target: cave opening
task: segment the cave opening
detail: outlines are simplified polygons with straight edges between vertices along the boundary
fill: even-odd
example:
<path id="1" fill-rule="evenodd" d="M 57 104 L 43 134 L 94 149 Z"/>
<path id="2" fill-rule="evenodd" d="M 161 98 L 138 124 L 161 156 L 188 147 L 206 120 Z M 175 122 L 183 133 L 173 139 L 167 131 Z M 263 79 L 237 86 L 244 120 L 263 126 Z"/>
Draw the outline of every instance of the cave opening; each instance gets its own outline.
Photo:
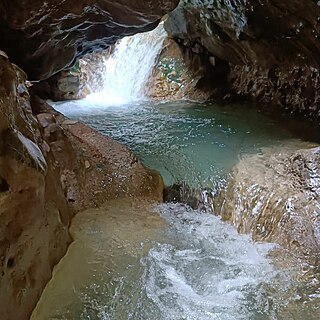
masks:
<path id="1" fill-rule="evenodd" d="M 320 85 L 319 2 L 289 0 L 281 4 L 266 0 L 211 1 L 177 0 L 120 1 L 0 0 L 0 313 L 3 320 L 76 319 L 100 320 L 105 319 L 200 319 L 319 319 L 320 170 L 319 89 Z"/>
<path id="2" fill-rule="evenodd" d="M 205 320 L 208 312 L 236 319 L 240 312 L 243 317 L 258 317 L 285 312 L 287 302 L 279 292 L 279 287 L 296 288 L 303 284 L 303 279 L 294 280 L 283 272 L 294 265 L 279 264 L 277 269 L 268 257 L 275 254 L 275 260 L 289 252 L 278 248 L 274 243 L 260 243 L 279 231 L 276 223 L 268 227 L 268 219 L 280 220 L 284 212 L 276 206 L 282 205 L 285 211 L 291 206 L 283 200 L 288 189 L 277 186 L 284 185 L 283 176 L 274 175 L 274 168 L 280 168 L 296 150 L 313 146 L 312 142 L 300 140 L 301 134 L 284 124 L 282 117 L 272 117 L 244 99 L 228 99 L 231 93 L 228 81 L 231 69 L 229 63 L 211 55 L 197 43 L 182 46 L 175 40 L 169 38 L 161 25 L 155 31 L 123 39 L 100 59 L 91 77 L 91 93 L 85 99 L 49 103 L 57 110 L 70 118 L 76 123 L 80 122 L 123 144 L 141 160 L 144 166 L 159 171 L 164 181 L 166 203 L 152 209 L 142 200 L 136 199 L 107 202 L 106 207 L 78 214 L 74 219 L 71 231 L 75 241 L 55 273 L 33 314 L 32 320 L 40 319 L 43 313 L 62 316 L 69 314 L 97 319 L 103 317 L 143 318 L 174 319 L 178 309 L 186 318 L 190 316 Z M 270 204 L 270 216 L 255 218 L 255 212 L 265 212 Z M 278 307 L 262 311 L 259 304 L 274 305 Z M 228 224 L 215 217 L 219 215 L 225 220 L 233 223 L 239 232 Z M 241 234 L 254 232 L 256 242 Z M 80 266 L 76 272 L 69 267 L 76 263 Z M 155 210 L 156 218 L 150 220 L 150 211 Z M 88 68 L 90 60 L 78 64 Z M 248 85 L 252 88 L 256 85 L 252 80 Z M 311 302 L 310 311 L 315 307 Z M 164 227 L 163 222 L 170 226 Z"/>

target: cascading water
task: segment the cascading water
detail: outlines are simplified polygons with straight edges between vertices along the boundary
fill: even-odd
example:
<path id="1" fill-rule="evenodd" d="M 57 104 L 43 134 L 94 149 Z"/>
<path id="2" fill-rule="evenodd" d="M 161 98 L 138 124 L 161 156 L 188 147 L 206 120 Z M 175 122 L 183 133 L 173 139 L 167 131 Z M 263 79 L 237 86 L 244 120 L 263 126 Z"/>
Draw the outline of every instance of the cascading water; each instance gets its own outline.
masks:
<path id="1" fill-rule="evenodd" d="M 98 92 L 91 95 L 86 99 L 96 102 L 102 102 L 109 105 L 122 104 L 127 104 L 134 101 L 145 100 L 144 90 L 145 84 L 149 77 L 157 57 L 162 47 L 166 34 L 162 23 L 156 29 L 150 32 L 123 38 L 117 45 L 115 50 L 111 57 L 105 61 L 104 88 Z"/>
<path id="2" fill-rule="evenodd" d="M 150 203 L 145 204 L 143 199 L 121 199 L 107 202 L 106 207 L 81 213 L 74 218 L 71 229 L 74 240 L 66 255 L 56 268 L 53 279 L 48 285 L 31 319 L 36 320 L 56 319 L 125 320 L 213 320 L 218 319 L 229 320 L 251 319 L 256 320 L 319 319 L 319 308 L 320 292 L 313 289 L 319 283 L 312 277 L 312 284 L 295 279 L 300 271 L 281 263 L 287 259 L 286 252 L 274 251 L 275 245 L 253 243 L 248 236 L 237 234 L 234 228 L 213 215 L 178 204 L 164 204 L 150 209 Z M 221 105 L 213 103 L 204 104 L 183 102 L 173 103 L 135 102 L 144 100 L 143 88 L 162 45 L 165 34 L 161 26 L 150 34 L 139 35 L 121 40 L 111 58 L 106 62 L 105 88 L 99 93 L 93 94 L 83 101 L 73 101 L 55 105 L 56 109 L 70 117 L 77 119 L 124 144 L 140 158 L 144 164 L 160 171 L 167 186 L 182 181 L 193 188 L 218 189 L 242 154 L 259 154 L 266 147 L 285 144 L 295 137 L 276 122 L 245 105 Z M 279 259 L 279 271 L 268 256 L 271 252 L 275 262 Z"/>

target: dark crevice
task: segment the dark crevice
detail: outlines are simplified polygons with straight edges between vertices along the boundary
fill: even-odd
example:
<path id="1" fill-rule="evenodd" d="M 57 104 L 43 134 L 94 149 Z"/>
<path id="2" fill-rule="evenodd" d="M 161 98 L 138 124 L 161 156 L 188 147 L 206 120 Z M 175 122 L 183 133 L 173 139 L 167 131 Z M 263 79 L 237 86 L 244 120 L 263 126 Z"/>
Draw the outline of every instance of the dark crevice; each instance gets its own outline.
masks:
<path id="1" fill-rule="evenodd" d="M 9 185 L 5 179 L 0 177 L 0 192 L 3 192 L 1 193 L 9 191 Z"/>
<path id="2" fill-rule="evenodd" d="M 7 262 L 7 268 L 12 268 L 14 265 L 14 261 L 15 263 L 14 258 L 9 258 Z"/>

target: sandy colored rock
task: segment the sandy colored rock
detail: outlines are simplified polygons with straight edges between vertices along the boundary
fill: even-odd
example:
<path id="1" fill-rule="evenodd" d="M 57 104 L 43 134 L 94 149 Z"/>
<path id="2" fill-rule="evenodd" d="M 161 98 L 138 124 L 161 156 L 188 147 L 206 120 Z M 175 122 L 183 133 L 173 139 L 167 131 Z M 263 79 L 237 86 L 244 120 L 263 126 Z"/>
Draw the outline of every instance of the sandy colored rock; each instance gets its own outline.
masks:
<path id="1" fill-rule="evenodd" d="M 0 267 L 0 308 L 1 320 L 28 319 L 46 284 L 50 278 L 53 267 L 65 253 L 71 240 L 69 233 L 69 225 L 72 217 L 77 211 L 98 206 L 109 199 L 127 197 L 142 196 L 157 200 L 162 198 L 163 183 L 159 174 L 145 168 L 127 149 L 111 139 L 103 136 L 79 123 L 72 122 L 53 110 L 44 102 L 37 98 L 32 98 L 34 110 L 43 111 L 35 117 L 31 110 L 29 94 L 25 84 L 26 76 L 20 69 L 10 63 L 5 54 L 0 54 Z"/>
<path id="2" fill-rule="evenodd" d="M 1 182 L 0 199 L 0 309 L 1 319 L 7 320 L 16 319 L 27 319 L 40 295 L 43 288 L 51 276 L 51 270 L 65 252 L 71 240 L 68 230 L 68 226 L 72 213 L 65 199 L 61 185 L 57 177 L 57 170 L 51 166 L 50 158 L 45 156 L 41 149 L 42 140 L 37 121 L 31 111 L 28 92 L 25 86 L 25 74 L 15 66 L 10 64 L 8 58 L 4 55 L 0 55 L 0 112 L 0 178 Z"/>
<path id="3" fill-rule="evenodd" d="M 212 90 L 208 90 L 198 85 L 203 75 L 200 70 L 193 70 L 187 63 L 182 49 L 174 40 L 169 37 L 167 37 L 164 42 L 163 47 L 147 83 L 145 91 L 148 97 L 155 100 L 178 100 L 183 99 L 202 100 L 206 100 L 213 94 Z"/>
<path id="4" fill-rule="evenodd" d="M 320 171 L 319 167 L 320 155 L 320 147 L 310 148 L 310 144 L 300 142 L 282 147 L 264 150 L 263 154 L 255 155 L 249 155 L 240 160 L 233 170 L 231 179 L 225 191 L 221 193 L 216 204 L 215 212 L 236 226 L 239 232 L 251 234 L 255 241 L 268 241 L 278 243 L 292 254 L 299 258 L 306 259 L 311 265 L 318 266 L 320 261 Z"/>

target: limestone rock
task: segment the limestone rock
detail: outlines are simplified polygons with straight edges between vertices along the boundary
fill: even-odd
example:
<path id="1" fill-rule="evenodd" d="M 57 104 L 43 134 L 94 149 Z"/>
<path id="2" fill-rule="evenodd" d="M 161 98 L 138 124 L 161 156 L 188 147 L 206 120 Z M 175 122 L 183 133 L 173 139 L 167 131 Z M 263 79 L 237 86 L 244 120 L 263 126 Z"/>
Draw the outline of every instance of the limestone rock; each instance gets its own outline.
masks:
<path id="1" fill-rule="evenodd" d="M 50 278 L 52 268 L 60 259 L 65 252 L 70 242 L 68 227 L 72 212 L 67 203 L 57 176 L 57 172 L 51 165 L 50 158 L 46 157 L 41 149 L 43 140 L 36 119 L 32 113 L 29 101 L 29 95 L 25 85 L 25 74 L 11 63 L 3 53 L 0 57 L 0 191 L 0 309 L 1 319 L 27 319 L 40 295 L 44 286 Z"/>
<path id="2" fill-rule="evenodd" d="M 281 1 L 271 0 L 235 0 L 209 1 L 182 0 L 177 8 L 170 14 L 165 25 L 166 30 L 174 37 L 185 50 L 189 50 L 190 54 L 196 57 L 205 54 L 207 62 L 215 58 L 215 66 L 219 63 L 226 66 L 220 70 L 221 74 L 211 78 L 212 85 L 216 87 L 221 81 L 225 81 L 225 87 L 230 93 L 247 96 L 265 103 L 279 105 L 292 111 L 299 111 L 313 118 L 318 116 L 320 101 L 319 91 L 320 83 L 319 69 L 320 59 L 320 26 L 319 22 L 320 8 L 318 1 L 310 0 L 305 1 L 295 0 Z M 206 73 L 211 75 L 214 71 L 209 68 Z M 199 46 L 203 48 L 203 53 L 199 53 Z"/>
<path id="3" fill-rule="evenodd" d="M 61 71 L 47 80 L 33 85 L 32 91 L 44 99 L 50 99 L 54 101 L 76 100 L 85 98 L 88 94 L 100 91 L 104 85 L 104 76 L 106 72 L 104 63 L 105 59 L 109 58 L 114 47 L 112 46 L 105 50 L 88 54 L 82 58 L 70 69 Z"/>
<path id="4" fill-rule="evenodd" d="M 240 160 L 233 170 L 232 177 L 225 191 L 220 194 L 215 209 L 216 213 L 236 226 L 239 232 L 252 234 L 254 240 L 276 242 L 289 250 L 291 254 L 308 261 L 311 265 L 318 266 L 320 259 L 320 172 L 319 166 L 320 158 L 320 147 L 306 149 L 310 144 L 298 142 L 300 143 L 264 150 L 263 154 L 247 156 Z M 301 150 L 297 150 L 300 145 Z"/>
<path id="5" fill-rule="evenodd" d="M 75 61 L 86 53 L 105 48 L 115 43 L 117 39 L 140 32 L 151 30 L 156 27 L 162 16 L 174 8 L 179 0 L 154 0 L 150 1 L 124 0 L 115 1 L 105 0 L 91 1 L 75 0 L 48 0 L 44 2 L 39 0 L 0 0 L 0 49 L 5 51 L 9 55 L 11 60 L 26 72 L 30 80 L 43 80 L 60 71 L 73 65 Z"/>
<path id="6" fill-rule="evenodd" d="M 183 51 L 175 41 L 169 37 L 167 37 L 164 42 L 162 49 L 147 83 L 145 90 L 147 96 L 154 100 L 177 100 L 181 99 L 206 100 L 213 94 L 212 90 L 207 90 L 204 88 L 199 88 L 198 84 L 203 74 L 199 75 L 199 70 L 195 70 L 187 64 L 185 54 Z"/>

